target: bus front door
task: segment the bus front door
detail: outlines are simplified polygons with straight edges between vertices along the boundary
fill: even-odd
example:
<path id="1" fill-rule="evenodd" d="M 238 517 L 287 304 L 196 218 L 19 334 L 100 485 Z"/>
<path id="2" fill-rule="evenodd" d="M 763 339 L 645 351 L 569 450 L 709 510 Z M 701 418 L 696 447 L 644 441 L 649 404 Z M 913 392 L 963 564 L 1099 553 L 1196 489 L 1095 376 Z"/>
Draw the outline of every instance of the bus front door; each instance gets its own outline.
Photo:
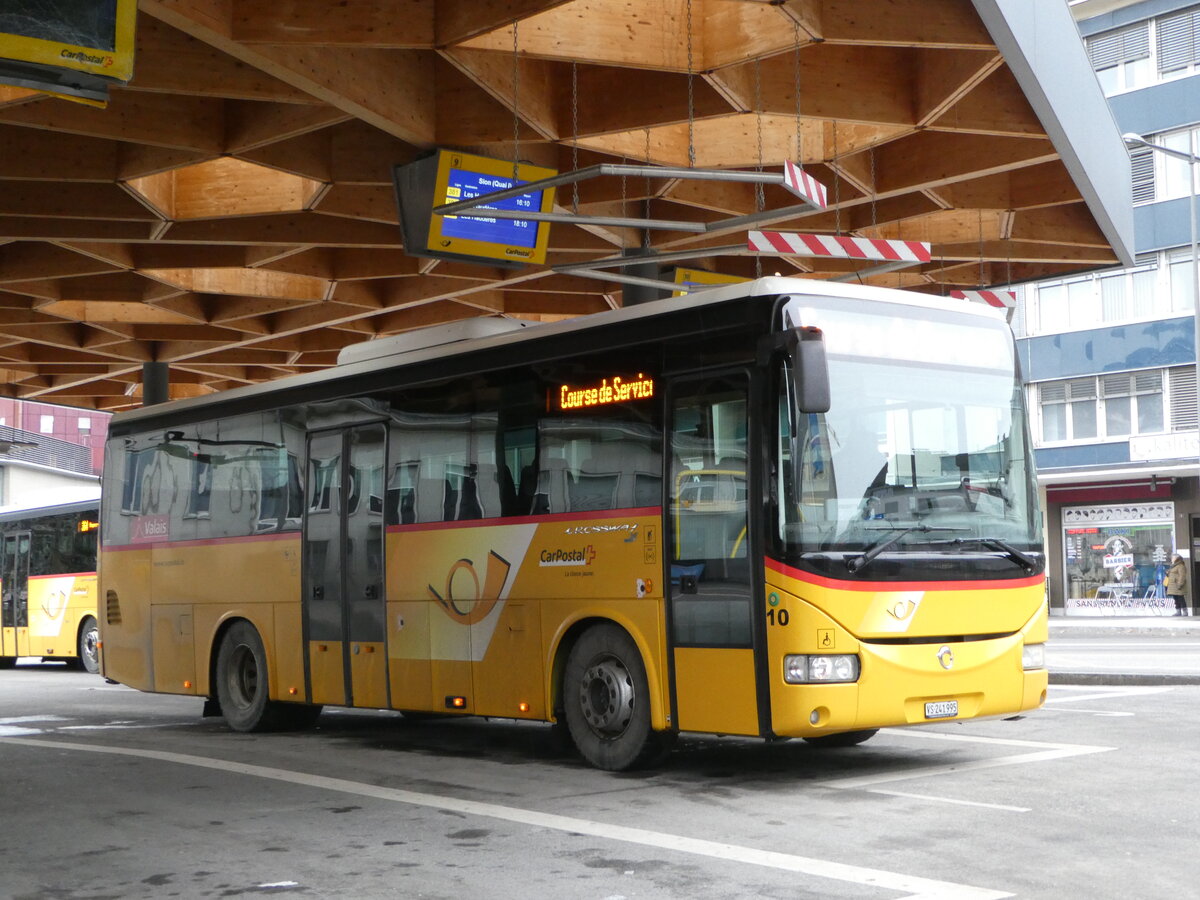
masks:
<path id="1" fill-rule="evenodd" d="M 667 503 L 670 546 L 670 630 L 673 659 L 675 722 L 679 730 L 749 735 L 760 734 L 752 612 L 753 572 L 751 564 L 748 477 L 751 445 L 748 436 L 748 376 L 734 372 L 674 382 L 670 404 L 670 466 Z"/>
<path id="2" fill-rule="evenodd" d="M 385 428 L 380 424 L 369 424 L 310 434 L 308 442 L 308 471 L 310 491 L 304 522 L 304 624 L 307 647 L 309 694 L 311 703 L 381 708 L 389 707 L 383 585 Z"/>
<path id="3" fill-rule="evenodd" d="M 28 581 L 31 540 L 31 532 L 25 531 L 6 535 L 3 542 L 2 555 L 0 559 L 0 658 L 10 659 L 29 655 L 28 616 Z"/>

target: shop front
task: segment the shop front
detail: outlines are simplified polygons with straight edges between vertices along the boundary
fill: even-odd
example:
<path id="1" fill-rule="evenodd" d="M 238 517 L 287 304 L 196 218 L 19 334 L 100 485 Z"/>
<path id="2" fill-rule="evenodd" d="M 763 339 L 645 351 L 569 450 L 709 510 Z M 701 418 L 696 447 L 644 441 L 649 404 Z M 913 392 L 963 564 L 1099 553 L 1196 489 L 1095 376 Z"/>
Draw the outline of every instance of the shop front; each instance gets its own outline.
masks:
<path id="1" fill-rule="evenodd" d="M 1061 507 L 1064 612 L 1068 615 L 1089 616 L 1165 616 L 1174 613 L 1174 604 L 1166 595 L 1163 580 L 1177 546 L 1174 502 L 1154 502 Z"/>

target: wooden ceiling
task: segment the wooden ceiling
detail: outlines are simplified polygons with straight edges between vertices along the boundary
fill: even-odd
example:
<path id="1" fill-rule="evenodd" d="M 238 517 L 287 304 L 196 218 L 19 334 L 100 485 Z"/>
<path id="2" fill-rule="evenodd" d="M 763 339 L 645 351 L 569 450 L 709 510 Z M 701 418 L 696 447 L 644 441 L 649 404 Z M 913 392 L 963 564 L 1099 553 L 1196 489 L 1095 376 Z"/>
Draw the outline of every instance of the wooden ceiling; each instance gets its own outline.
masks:
<path id="1" fill-rule="evenodd" d="M 794 158 L 828 187 L 830 209 L 772 223 L 771 228 L 930 241 L 933 262 L 875 278 L 877 283 L 935 292 L 997 284 L 1114 264 L 1117 258 L 970 2 L 961 0 L 311 0 L 140 0 L 134 80 L 102 110 L 0 85 L 0 384 L 7 395 L 111 411 L 139 404 L 142 363 L 168 362 L 172 396 L 191 396 L 332 365 L 343 345 L 464 317 L 498 314 L 551 321 L 621 305 L 622 285 L 555 272 L 554 266 L 612 255 L 643 240 L 633 229 L 555 224 L 547 266 L 510 270 L 415 258 L 404 253 L 390 169 L 445 146 L 570 170 L 602 162 L 655 162 L 704 167 L 775 168 Z M 579 212 L 709 221 L 757 210 L 754 187 L 720 182 L 606 178 L 579 185 Z M 747 256 L 712 257 L 703 248 L 734 243 L 744 235 L 655 231 L 650 242 L 661 250 L 696 250 L 688 265 L 752 277 L 757 263 Z M 839 261 L 767 258 L 760 271 L 831 278 L 853 268 Z M 780 188 L 768 187 L 762 197 L 768 211 L 796 202 Z M 577 200 L 566 187 L 557 202 L 569 210 Z"/>

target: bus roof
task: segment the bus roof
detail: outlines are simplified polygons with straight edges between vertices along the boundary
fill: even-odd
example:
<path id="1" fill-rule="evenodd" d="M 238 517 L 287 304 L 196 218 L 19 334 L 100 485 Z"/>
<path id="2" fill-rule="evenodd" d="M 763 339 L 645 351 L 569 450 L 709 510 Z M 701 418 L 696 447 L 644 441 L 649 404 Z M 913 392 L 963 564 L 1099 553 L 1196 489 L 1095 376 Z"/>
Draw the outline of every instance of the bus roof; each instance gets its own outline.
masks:
<path id="1" fill-rule="evenodd" d="M 213 395 L 183 399 L 116 413 L 109 429 L 173 414 L 192 415 L 207 406 L 250 399 L 291 388 L 300 389 L 393 367 L 410 365 L 486 349 L 497 349 L 529 341 L 563 337 L 607 325 L 627 323 L 688 310 L 696 311 L 747 298 L 786 295 L 869 300 L 902 307 L 944 310 L 995 320 L 1004 314 L 981 304 L 908 291 L 811 279 L 774 276 L 692 292 L 688 297 L 663 299 L 552 323 L 487 329 L 493 333 L 480 337 L 466 331 L 460 336 L 453 326 L 433 326 L 396 336 L 399 340 L 384 338 L 348 346 L 342 354 L 347 361 L 323 370 L 236 388 Z"/>
<path id="2" fill-rule="evenodd" d="M 99 497 L 92 499 L 29 507 L 12 506 L 0 507 L 0 523 L 72 513 L 93 511 L 98 509 Z"/>

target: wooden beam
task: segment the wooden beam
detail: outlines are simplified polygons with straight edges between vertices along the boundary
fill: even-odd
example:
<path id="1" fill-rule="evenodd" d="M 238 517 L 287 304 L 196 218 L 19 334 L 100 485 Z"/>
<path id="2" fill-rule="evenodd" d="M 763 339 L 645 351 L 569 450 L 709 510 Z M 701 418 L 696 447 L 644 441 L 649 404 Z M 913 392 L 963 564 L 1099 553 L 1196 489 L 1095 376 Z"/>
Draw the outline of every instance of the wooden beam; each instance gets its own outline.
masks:
<path id="1" fill-rule="evenodd" d="M 446 46 L 460 43 L 476 36 L 508 26 L 513 22 L 529 19 L 573 0 L 441 0 L 436 4 L 435 39 L 437 46 Z"/>
<path id="2" fill-rule="evenodd" d="M 309 95 L 229 56 L 224 53 L 149 16 L 142 16 L 137 24 L 134 76 L 129 85 L 134 90 L 249 100 L 303 103 L 319 102 Z"/>
<path id="3" fill-rule="evenodd" d="M 306 46 L 292 47 L 241 44 L 233 36 L 231 6 L 211 0 L 142 0 L 138 9 L 330 105 L 409 143 L 430 147 L 434 140 L 435 106 L 432 57 L 420 51 Z"/>
<path id="4" fill-rule="evenodd" d="M 244 101 L 230 101 L 226 106 L 226 153 L 241 154 L 257 148 L 317 131 L 351 119 L 350 115 L 339 109 L 324 105 L 303 106 L 284 103 L 264 103 Z"/>
<path id="5" fill-rule="evenodd" d="M 513 56 L 486 51 L 455 48 L 442 52 L 445 59 L 509 111 L 509 139 L 512 134 L 511 117 L 514 113 L 539 136 L 549 140 L 559 139 L 562 133 L 556 102 L 563 72 L 552 63 L 537 59 L 518 57 L 515 74 Z M 463 133 L 454 121 L 454 109 L 445 105 L 454 95 L 448 91 L 444 101 L 439 94 L 439 107 L 448 113 L 445 123 L 439 123 L 439 136 Z M 458 82 L 448 78 L 452 85 Z"/>
<path id="6" fill-rule="evenodd" d="M 398 248 L 402 242 L 398 228 L 371 222 L 355 222 L 336 217 L 306 212 L 216 220 L 177 222 L 172 225 L 161 239 L 176 243 L 239 243 L 251 245 L 319 245 L 333 247 L 366 247 Z"/>
<path id="7" fill-rule="evenodd" d="M 952 49 L 994 49 L 994 42 L 971 5 L 955 0 L 855 0 L 851 4 L 839 0 L 820 0 L 820 40 L 832 44 L 885 46 L 925 46 Z"/>
<path id="8" fill-rule="evenodd" d="M 11 179 L 26 180 L 45 180 L 67 182 L 110 182 L 117 176 L 118 144 L 112 141 L 80 136 L 66 141 L 61 136 L 28 128 L 0 124 L 0 181 Z"/>
<path id="9" fill-rule="evenodd" d="M 119 221 L 155 221 L 159 218 L 115 184 L 59 183 L 40 181 L 6 181 L 0 191 L 0 216 L 42 217 L 91 220 L 100 218 Z"/>
<path id="10" fill-rule="evenodd" d="M 45 243 L 18 242 L 0 246 L 0 283 L 40 278 L 52 278 L 120 271 L 119 267 L 73 251 L 67 248 Z M 0 202 L 3 202 L 3 190 L 0 190 Z"/>
<path id="11" fill-rule="evenodd" d="M 433 0 L 391 0 L 383 4 L 375 0 L 341 0 L 335 5 L 323 0 L 238 0 L 232 21 L 232 39 L 247 44 L 347 46 L 398 49 L 432 48 L 435 41 L 435 5 Z"/>
<path id="12" fill-rule="evenodd" d="M 53 132 L 75 134 L 203 153 L 221 152 L 223 140 L 222 101 L 217 99 L 140 93 L 117 89 L 112 91 L 107 109 L 99 109 L 72 103 L 36 104 L 0 109 L 0 122 L 31 127 Z"/>

